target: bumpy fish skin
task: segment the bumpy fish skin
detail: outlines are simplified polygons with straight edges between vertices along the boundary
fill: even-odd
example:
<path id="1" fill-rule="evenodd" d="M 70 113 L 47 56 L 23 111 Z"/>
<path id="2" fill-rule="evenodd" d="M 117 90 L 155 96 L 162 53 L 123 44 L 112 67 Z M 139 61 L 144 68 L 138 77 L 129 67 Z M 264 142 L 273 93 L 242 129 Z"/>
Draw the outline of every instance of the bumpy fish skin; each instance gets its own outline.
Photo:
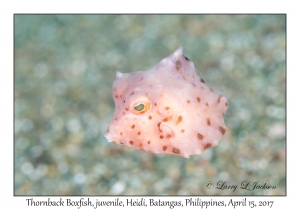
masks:
<path id="1" fill-rule="evenodd" d="M 187 158 L 191 155 L 200 154 L 205 150 L 217 145 L 225 133 L 227 129 L 224 123 L 224 114 L 228 107 L 227 99 L 223 96 L 217 93 L 205 83 L 203 79 L 199 78 L 196 73 L 193 62 L 183 55 L 181 46 L 178 50 L 160 62 L 153 68 L 147 71 L 143 71 L 131 73 L 123 73 L 117 72 L 115 80 L 113 84 L 113 96 L 116 108 L 111 122 L 105 135 L 109 142 L 113 142 L 149 152 L 180 155 Z"/>

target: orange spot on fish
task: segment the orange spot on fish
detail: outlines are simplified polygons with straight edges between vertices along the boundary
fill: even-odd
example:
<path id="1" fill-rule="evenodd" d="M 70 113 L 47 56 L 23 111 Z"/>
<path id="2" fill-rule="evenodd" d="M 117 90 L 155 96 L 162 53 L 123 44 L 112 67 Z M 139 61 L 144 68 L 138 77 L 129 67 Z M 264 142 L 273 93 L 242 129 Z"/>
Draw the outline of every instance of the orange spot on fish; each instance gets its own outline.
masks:
<path id="1" fill-rule="evenodd" d="M 203 135 L 199 133 L 198 132 L 197 137 L 200 141 L 201 140 L 203 139 Z"/>
<path id="2" fill-rule="evenodd" d="M 219 127 L 219 131 L 224 135 L 226 131 L 227 130 L 222 127 Z"/>
<path id="3" fill-rule="evenodd" d="M 204 146 L 204 150 L 211 148 L 213 146 L 209 143 L 208 143 Z"/>
<path id="4" fill-rule="evenodd" d="M 176 125 L 180 123 L 181 122 L 182 122 L 183 117 L 182 116 L 178 116 L 178 118 L 176 124 Z"/>
<path id="5" fill-rule="evenodd" d="M 180 150 L 179 149 L 174 147 L 172 151 L 174 152 L 172 153 L 179 154 L 180 154 Z"/>
<path id="6" fill-rule="evenodd" d="M 210 126 L 211 124 L 210 120 L 211 119 L 207 118 L 207 125 Z"/>

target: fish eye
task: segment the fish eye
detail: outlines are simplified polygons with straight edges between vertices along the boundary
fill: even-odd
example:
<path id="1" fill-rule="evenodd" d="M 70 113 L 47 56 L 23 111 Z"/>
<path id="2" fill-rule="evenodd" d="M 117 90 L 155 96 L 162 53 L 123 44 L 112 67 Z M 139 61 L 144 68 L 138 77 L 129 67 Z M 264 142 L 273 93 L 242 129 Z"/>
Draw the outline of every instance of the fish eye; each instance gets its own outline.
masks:
<path id="1" fill-rule="evenodd" d="M 135 114 L 138 115 L 144 114 L 144 113 L 148 112 L 151 108 L 151 101 L 148 99 L 144 97 L 142 97 L 135 100 L 135 101 L 131 103 L 130 107 L 130 111 Z"/>
<path id="2" fill-rule="evenodd" d="M 143 110 L 145 107 L 143 103 L 140 104 L 134 107 L 135 110 L 139 111 L 143 111 Z"/>

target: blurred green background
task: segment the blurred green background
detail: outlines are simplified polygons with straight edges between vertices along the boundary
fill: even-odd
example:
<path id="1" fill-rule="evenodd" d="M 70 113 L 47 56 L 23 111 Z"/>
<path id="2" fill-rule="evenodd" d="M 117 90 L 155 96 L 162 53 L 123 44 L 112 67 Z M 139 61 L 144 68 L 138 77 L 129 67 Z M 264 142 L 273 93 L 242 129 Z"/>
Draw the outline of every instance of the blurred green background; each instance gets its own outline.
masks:
<path id="1" fill-rule="evenodd" d="M 286 145 L 285 122 L 286 84 L 285 75 L 286 15 L 14 15 L 14 46 L 15 70 L 14 97 L 15 101 L 14 184 L 15 195 L 285 195 L 286 185 L 285 149 Z M 194 63 L 199 75 L 210 85 L 216 88 L 229 99 L 229 108 L 225 116 L 225 122 L 229 129 L 218 146 L 206 151 L 200 156 L 193 156 L 189 159 L 172 155 L 158 155 L 107 142 L 104 135 L 114 111 L 114 104 L 111 94 L 111 88 L 117 70 L 125 73 L 150 69 L 176 49 L 183 45 L 184 53 Z M 266 183 L 277 189 L 258 189 L 251 191 L 239 189 L 242 181 Z M 206 189 L 207 181 L 213 181 L 216 187 L 218 181 L 226 181 L 226 185 L 238 185 L 238 190 Z"/>

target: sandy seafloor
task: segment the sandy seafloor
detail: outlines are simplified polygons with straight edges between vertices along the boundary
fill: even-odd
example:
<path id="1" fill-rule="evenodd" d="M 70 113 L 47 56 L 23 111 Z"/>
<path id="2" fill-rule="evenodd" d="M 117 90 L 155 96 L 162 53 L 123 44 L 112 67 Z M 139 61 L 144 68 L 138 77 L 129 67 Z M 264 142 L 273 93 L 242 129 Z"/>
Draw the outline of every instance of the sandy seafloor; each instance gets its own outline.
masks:
<path id="1" fill-rule="evenodd" d="M 14 142 L 14 195 L 286 195 L 286 134 L 285 130 L 286 116 L 286 57 L 285 53 L 286 37 L 286 17 L 282 15 L 14 15 L 14 22 Z M 187 57 L 194 62 L 198 74 L 210 85 L 218 89 L 229 100 L 229 108 L 224 116 L 228 130 L 218 146 L 206 151 L 200 156 L 193 156 L 189 159 L 173 155 L 158 155 L 107 142 L 104 135 L 114 111 L 114 104 L 111 94 L 111 88 L 117 70 L 125 73 L 150 69 L 180 46 L 182 46 Z M 251 190 L 239 189 L 243 181 L 249 182 L 249 187 L 255 182 L 277 187 L 274 189 L 259 189 Z M 235 191 L 228 189 L 221 190 L 216 188 L 218 182 L 238 186 Z M 215 183 L 212 189 L 206 188 L 209 181 Z"/>

